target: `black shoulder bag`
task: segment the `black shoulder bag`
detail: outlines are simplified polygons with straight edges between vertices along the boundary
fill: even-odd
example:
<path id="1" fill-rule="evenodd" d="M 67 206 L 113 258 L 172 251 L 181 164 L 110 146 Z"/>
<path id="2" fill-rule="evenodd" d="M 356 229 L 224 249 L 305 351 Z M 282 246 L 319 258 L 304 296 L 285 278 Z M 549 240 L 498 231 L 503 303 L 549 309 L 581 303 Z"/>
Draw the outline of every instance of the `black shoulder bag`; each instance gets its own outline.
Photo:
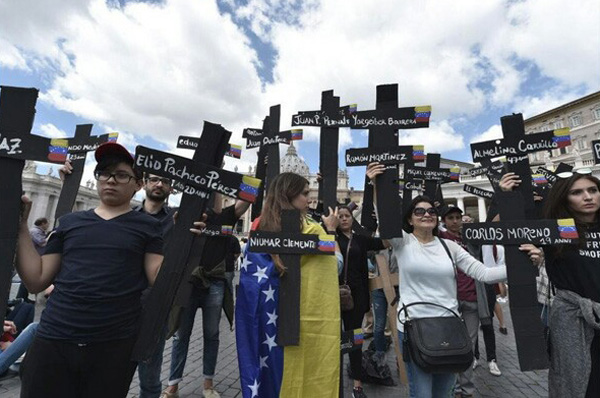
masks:
<path id="1" fill-rule="evenodd" d="M 472 343 L 463 319 L 454 311 L 437 303 L 425 302 L 414 302 L 404 306 L 400 309 L 405 313 L 403 347 L 403 357 L 405 362 L 412 361 L 427 373 L 437 374 L 442 373 L 460 373 L 466 371 L 473 361 Z M 453 316 L 411 319 L 408 314 L 407 308 L 414 305 L 428 305 L 440 307 L 450 312 Z M 439 239 L 450 258 L 456 275 L 456 266 L 449 250 L 443 239 Z M 400 311 L 397 315 L 400 321 Z"/>

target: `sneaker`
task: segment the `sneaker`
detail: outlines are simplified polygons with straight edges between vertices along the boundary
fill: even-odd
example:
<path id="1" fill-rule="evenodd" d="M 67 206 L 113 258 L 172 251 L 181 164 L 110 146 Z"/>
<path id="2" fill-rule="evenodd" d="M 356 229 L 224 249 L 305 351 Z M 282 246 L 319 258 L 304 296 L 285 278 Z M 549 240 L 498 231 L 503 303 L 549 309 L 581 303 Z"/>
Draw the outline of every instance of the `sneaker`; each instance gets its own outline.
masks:
<path id="1" fill-rule="evenodd" d="M 477 359 L 474 358 L 472 366 L 472 369 L 475 370 L 479 364 Z"/>
<path id="2" fill-rule="evenodd" d="M 506 335 L 508 334 L 507 332 L 507 328 L 505 327 L 499 327 L 499 332 L 502 334 Z"/>
<path id="3" fill-rule="evenodd" d="M 352 398 L 367 398 L 367 396 L 364 392 L 362 387 L 354 387 L 353 390 L 352 394 Z"/>
<path id="4" fill-rule="evenodd" d="M 211 388 L 209 389 L 205 389 L 203 390 L 203 394 L 204 398 L 220 398 L 220 394 L 215 390 Z"/>
<path id="5" fill-rule="evenodd" d="M 501 372 L 496 362 L 496 360 L 493 360 L 489 362 L 489 373 L 495 376 L 501 376 L 502 373 Z"/>

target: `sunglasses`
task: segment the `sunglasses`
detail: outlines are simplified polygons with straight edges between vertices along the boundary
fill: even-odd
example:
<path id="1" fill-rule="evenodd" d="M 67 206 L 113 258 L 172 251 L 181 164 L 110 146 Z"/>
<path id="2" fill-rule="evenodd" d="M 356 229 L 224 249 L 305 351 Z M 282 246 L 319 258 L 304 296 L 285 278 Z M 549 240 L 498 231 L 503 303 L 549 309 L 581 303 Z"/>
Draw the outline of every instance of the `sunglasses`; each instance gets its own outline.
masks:
<path id="1" fill-rule="evenodd" d="M 587 175 L 592 173 L 592 170 L 589 168 L 582 168 L 580 169 L 571 171 L 563 172 L 556 174 L 557 177 L 563 179 L 571 178 L 574 174 Z"/>
<path id="2" fill-rule="evenodd" d="M 426 209 L 421 207 L 416 207 L 413 211 L 413 215 L 421 217 L 425 215 L 426 213 L 431 216 L 437 216 L 438 212 L 436 208 L 432 207 Z"/>

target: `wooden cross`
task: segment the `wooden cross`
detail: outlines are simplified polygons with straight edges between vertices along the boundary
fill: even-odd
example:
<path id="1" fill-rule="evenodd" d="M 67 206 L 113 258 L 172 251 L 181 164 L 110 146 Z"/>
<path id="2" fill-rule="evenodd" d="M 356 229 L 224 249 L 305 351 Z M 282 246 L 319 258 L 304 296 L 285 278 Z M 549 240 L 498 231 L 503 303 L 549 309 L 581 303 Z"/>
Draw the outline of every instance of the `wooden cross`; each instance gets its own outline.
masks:
<path id="1" fill-rule="evenodd" d="M 190 233 L 188 229 L 193 228 L 193 222 L 202 218 L 211 192 L 218 192 L 224 195 L 252 202 L 256 196 L 260 180 L 220 169 L 224 155 L 229 147 L 228 140 L 232 134 L 219 125 L 206 122 L 192 160 L 140 146 L 136 148 L 135 166 L 138 170 L 168 178 L 181 184 L 183 194 L 179 209 L 177 222 L 174 226 L 171 236 L 165 247 L 165 258 L 153 288 L 148 296 L 139 334 L 132 356 L 133 360 L 140 361 L 147 360 L 152 354 L 161 336 L 173 303 L 184 297 L 189 298 L 182 292 L 189 288 L 187 281 L 191 272 L 199 264 L 204 247 L 204 239 Z M 187 306 L 188 302 L 183 302 L 181 306 Z"/>
<path id="2" fill-rule="evenodd" d="M 300 212 L 296 210 L 284 210 L 281 215 L 281 232 L 251 231 L 247 249 L 253 252 L 279 254 L 286 268 L 285 272 L 280 278 L 280 284 L 278 310 L 279 319 L 277 341 L 279 346 L 295 346 L 299 344 L 300 334 L 300 309 L 301 273 L 300 269 L 301 255 L 308 254 L 314 254 L 335 255 L 335 237 L 331 235 L 313 235 L 301 233 L 302 223 Z"/>
<path id="3" fill-rule="evenodd" d="M 530 224 L 535 217 L 531 169 L 529 164 L 528 153 L 559 148 L 570 145 L 569 129 L 561 129 L 529 135 L 525 135 L 522 113 L 501 117 L 504 139 L 471 144 L 471 148 L 474 161 L 488 161 L 501 156 L 506 156 L 508 170 L 516 173 L 523 182 L 511 193 L 500 192 L 496 189 L 497 204 L 502 222 L 525 220 Z M 536 285 L 537 270 L 533 267 L 527 255 L 514 246 L 506 246 L 505 254 L 511 298 L 510 304 L 521 371 L 548 368 L 545 340 L 543 334 L 543 326 L 540 319 Z"/>
<path id="4" fill-rule="evenodd" d="M 69 145 L 72 139 L 52 139 L 30 134 L 33 124 L 38 93 L 38 89 L 0 86 L 0 185 L 4 188 L 3 193 L 0 197 L 0 218 L 2 225 L 0 232 L 0 314 L 4 314 L 6 310 L 6 304 L 9 294 L 15 256 L 19 224 L 22 189 L 22 174 L 24 166 L 26 160 L 63 164 L 67 158 Z"/>
<path id="5" fill-rule="evenodd" d="M 61 217 L 66 214 L 71 213 L 76 201 L 84 169 L 87 152 L 95 151 L 100 144 L 110 141 L 116 141 L 119 133 L 111 133 L 98 136 L 91 136 L 92 124 L 85 124 L 83 125 L 77 125 L 74 138 L 70 139 L 68 149 L 69 159 L 73 168 L 71 173 L 66 175 L 61 189 L 54 217 L 54 221 L 55 227 L 58 226 L 58 222 Z"/>
<path id="6" fill-rule="evenodd" d="M 318 200 L 323 209 L 334 208 L 337 204 L 338 156 L 339 134 L 339 127 L 350 127 L 350 115 L 356 106 L 348 106 L 340 108 L 340 98 L 334 95 L 333 90 L 322 91 L 321 107 L 321 111 L 306 111 L 300 112 L 292 117 L 292 126 L 307 126 L 320 127 L 319 168 L 321 179 L 319 183 Z"/>
<path id="7" fill-rule="evenodd" d="M 399 286 L 399 277 L 398 273 L 391 274 L 388 262 L 385 256 L 379 253 L 375 256 L 380 276 L 369 279 L 369 287 L 371 291 L 378 289 L 383 289 L 387 303 L 387 320 L 389 328 L 392 333 L 391 337 L 394 344 L 394 349 L 396 356 L 397 368 L 400 380 L 402 384 L 407 385 L 408 381 L 402 354 L 400 350 L 400 346 L 401 342 L 399 340 L 396 320 L 397 318 L 397 311 L 396 294 L 395 287 Z"/>
<path id="8" fill-rule="evenodd" d="M 376 110 L 358 111 L 351 115 L 351 129 L 369 129 L 368 145 L 371 148 L 389 148 L 398 146 L 398 129 L 407 129 L 428 127 L 431 110 L 430 106 L 398 108 L 398 84 L 377 86 Z M 402 205 L 399 193 L 399 182 L 398 165 L 390 165 L 376 180 L 377 192 L 377 207 L 384 216 L 379 219 L 379 226 L 380 236 L 385 239 L 402 236 L 402 215 L 400 210 Z M 365 176 L 365 184 L 362 214 L 361 219 L 366 228 L 365 222 L 372 220 L 373 204 L 372 186 Z"/>

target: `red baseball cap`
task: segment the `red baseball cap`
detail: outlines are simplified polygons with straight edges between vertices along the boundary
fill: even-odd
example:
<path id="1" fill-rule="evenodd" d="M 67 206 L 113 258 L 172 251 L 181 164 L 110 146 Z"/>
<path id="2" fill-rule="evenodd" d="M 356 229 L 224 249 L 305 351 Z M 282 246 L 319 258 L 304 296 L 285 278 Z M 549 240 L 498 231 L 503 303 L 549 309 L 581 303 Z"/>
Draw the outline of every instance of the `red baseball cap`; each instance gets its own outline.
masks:
<path id="1" fill-rule="evenodd" d="M 115 142 L 107 142 L 102 144 L 96 149 L 95 154 L 95 158 L 97 162 L 101 161 L 105 156 L 110 155 L 114 155 L 122 158 L 126 161 L 132 165 L 134 164 L 134 158 L 130 152 L 123 146 Z"/>

